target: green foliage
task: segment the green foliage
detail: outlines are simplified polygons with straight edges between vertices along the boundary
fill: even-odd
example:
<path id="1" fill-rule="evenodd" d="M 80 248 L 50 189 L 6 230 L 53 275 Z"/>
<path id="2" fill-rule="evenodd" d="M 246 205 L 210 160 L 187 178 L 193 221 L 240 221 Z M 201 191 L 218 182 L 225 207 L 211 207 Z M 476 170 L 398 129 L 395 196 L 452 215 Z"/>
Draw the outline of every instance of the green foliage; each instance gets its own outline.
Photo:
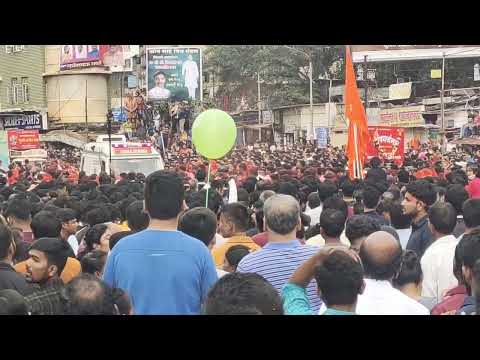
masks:
<path id="1" fill-rule="evenodd" d="M 214 74 L 215 80 L 219 87 L 216 93 L 216 99 L 217 105 L 221 103 L 220 99 L 226 95 L 234 102 L 238 103 L 241 97 L 245 96 L 252 108 L 256 109 L 257 93 L 257 74 L 260 73 L 262 100 L 269 108 L 282 105 L 309 103 L 309 95 L 308 58 L 311 57 L 313 68 L 313 90 L 314 102 L 327 101 L 327 95 L 328 81 L 318 79 L 321 74 L 325 78 L 343 78 L 343 62 L 344 50 L 343 46 L 306 45 L 289 47 L 277 45 L 270 46 L 254 45 L 220 45 L 209 47 L 205 53 L 204 71 Z M 335 68 L 331 66 L 336 62 L 338 66 Z"/>

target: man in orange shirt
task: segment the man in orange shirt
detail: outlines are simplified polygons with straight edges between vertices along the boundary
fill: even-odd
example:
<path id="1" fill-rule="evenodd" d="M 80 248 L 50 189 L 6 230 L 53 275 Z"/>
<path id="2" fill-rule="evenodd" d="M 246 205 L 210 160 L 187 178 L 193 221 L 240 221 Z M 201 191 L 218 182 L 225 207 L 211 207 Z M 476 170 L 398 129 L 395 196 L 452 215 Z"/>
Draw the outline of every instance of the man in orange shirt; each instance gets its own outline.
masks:
<path id="1" fill-rule="evenodd" d="M 225 260 L 225 253 L 231 246 L 238 245 L 243 245 L 254 251 L 261 249 L 250 237 L 246 236 L 246 231 L 248 230 L 249 216 L 247 207 L 239 203 L 232 203 L 223 207 L 218 228 L 219 232 L 226 240 L 226 242 L 219 246 L 213 248 L 212 253 L 216 267 L 222 267 Z"/>

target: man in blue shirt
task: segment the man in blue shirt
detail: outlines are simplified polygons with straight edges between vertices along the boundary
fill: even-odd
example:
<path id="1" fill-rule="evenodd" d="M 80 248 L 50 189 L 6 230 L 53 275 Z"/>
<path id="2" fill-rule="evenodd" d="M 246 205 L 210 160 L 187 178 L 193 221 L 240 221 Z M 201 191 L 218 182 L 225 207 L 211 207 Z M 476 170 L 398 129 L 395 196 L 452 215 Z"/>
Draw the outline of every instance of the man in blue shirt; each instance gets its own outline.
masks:
<path id="1" fill-rule="evenodd" d="M 262 249 L 249 254 L 242 259 L 237 267 L 237 272 L 244 273 L 256 273 L 262 276 L 275 287 L 280 294 L 290 277 L 301 264 L 313 256 L 320 249 L 315 246 L 303 245 L 296 238 L 296 233 L 302 226 L 300 215 L 300 206 L 297 200 L 293 197 L 289 195 L 276 195 L 267 199 L 264 205 L 264 212 L 265 224 L 268 234 L 268 243 Z M 316 283 L 312 280 L 306 287 L 306 291 L 313 311 L 318 311 L 321 305 L 321 301 L 317 293 Z"/>
<path id="2" fill-rule="evenodd" d="M 147 177 L 145 187 L 145 209 L 150 218 L 149 227 L 145 230 L 122 239 L 113 249 L 108 258 L 104 272 L 104 279 L 109 285 L 125 290 L 131 298 L 135 314 L 198 314 L 209 289 L 218 280 L 213 260 L 206 246 L 200 241 L 177 230 L 179 216 L 186 207 L 184 200 L 184 187 L 182 179 L 176 174 L 165 171 L 157 171 Z"/>

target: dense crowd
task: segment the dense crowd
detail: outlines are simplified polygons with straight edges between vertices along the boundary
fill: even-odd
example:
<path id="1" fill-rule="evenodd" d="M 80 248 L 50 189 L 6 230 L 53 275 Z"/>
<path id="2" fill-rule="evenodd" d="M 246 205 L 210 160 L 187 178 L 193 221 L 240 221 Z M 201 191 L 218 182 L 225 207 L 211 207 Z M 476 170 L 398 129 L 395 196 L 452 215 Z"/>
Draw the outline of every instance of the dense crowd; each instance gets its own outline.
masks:
<path id="1" fill-rule="evenodd" d="M 407 150 L 402 166 L 377 158 L 369 160 L 363 180 L 348 178 L 346 153 L 340 148 L 317 148 L 313 144 L 295 145 L 258 144 L 236 148 L 222 160 L 208 162 L 197 155 L 187 139 L 181 139 L 181 133 L 174 137 L 165 136 L 163 146 L 155 134 L 153 140 L 165 150 L 166 169 L 148 175 L 129 173 L 113 177 L 106 173 L 89 175 L 75 170 L 75 154 L 51 149 L 49 161 L 40 169 L 32 169 L 29 163 L 11 165 L 8 176 L 0 184 L 1 219 L 0 230 L 0 313 L 5 314 L 314 314 L 330 315 L 369 314 L 415 315 L 440 314 L 474 314 L 477 310 L 476 294 L 480 289 L 480 188 L 479 151 L 457 149 L 444 153 L 430 143 Z"/>

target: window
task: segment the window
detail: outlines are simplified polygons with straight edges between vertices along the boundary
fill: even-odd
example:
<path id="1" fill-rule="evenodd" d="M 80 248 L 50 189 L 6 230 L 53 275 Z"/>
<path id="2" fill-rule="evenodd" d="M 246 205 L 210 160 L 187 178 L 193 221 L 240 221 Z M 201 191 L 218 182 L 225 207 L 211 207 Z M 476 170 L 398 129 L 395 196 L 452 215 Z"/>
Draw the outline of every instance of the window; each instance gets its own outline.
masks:
<path id="1" fill-rule="evenodd" d="M 30 101 L 29 86 L 28 81 L 28 77 L 22 77 L 22 83 L 23 101 L 24 103 L 28 103 Z"/>
<path id="2" fill-rule="evenodd" d="M 13 45 L 5 45 L 5 52 L 8 54 L 12 53 L 13 49 Z"/>
<path id="3" fill-rule="evenodd" d="M 16 104 L 18 103 L 17 90 L 17 86 L 18 86 L 17 82 L 17 78 L 13 78 L 11 79 L 10 94 L 10 103 L 12 104 Z"/>

